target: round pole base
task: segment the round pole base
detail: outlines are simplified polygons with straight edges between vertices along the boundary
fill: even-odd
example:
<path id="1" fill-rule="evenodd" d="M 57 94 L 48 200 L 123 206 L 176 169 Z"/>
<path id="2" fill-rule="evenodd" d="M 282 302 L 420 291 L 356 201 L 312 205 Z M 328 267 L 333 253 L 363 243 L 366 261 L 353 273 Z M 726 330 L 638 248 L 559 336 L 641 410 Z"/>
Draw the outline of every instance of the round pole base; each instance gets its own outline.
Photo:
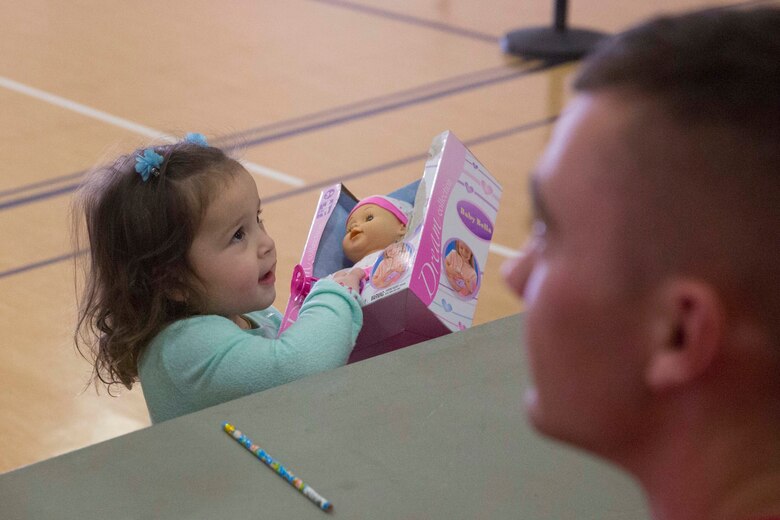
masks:
<path id="1" fill-rule="evenodd" d="M 579 29 L 566 29 L 560 31 L 548 26 L 548 28 L 533 28 L 521 29 L 509 32 L 500 41 L 501 49 L 505 53 L 532 59 L 540 59 L 548 61 L 566 61 L 579 59 L 592 50 L 595 46 L 607 34 L 595 31 Z"/>

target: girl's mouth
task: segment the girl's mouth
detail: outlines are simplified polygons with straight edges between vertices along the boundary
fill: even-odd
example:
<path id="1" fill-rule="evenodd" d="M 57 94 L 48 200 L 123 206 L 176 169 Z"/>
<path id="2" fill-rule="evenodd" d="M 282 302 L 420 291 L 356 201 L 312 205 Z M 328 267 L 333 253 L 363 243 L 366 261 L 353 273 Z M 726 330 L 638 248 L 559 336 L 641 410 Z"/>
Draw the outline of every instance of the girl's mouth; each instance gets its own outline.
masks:
<path id="1" fill-rule="evenodd" d="M 262 285 L 271 285 L 275 283 L 275 264 L 267 273 L 258 279 L 258 283 Z"/>

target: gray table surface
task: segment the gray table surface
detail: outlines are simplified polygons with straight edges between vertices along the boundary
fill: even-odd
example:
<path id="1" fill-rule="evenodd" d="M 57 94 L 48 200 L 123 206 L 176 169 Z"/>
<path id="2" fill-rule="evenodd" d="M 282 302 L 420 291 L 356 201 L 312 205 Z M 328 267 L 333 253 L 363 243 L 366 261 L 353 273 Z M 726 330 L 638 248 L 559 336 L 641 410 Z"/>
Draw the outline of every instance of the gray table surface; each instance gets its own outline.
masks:
<path id="1" fill-rule="evenodd" d="M 527 424 L 522 409 L 522 393 L 527 377 L 520 341 L 521 317 L 513 316 L 258 393 L 4 474 L 0 476 L 0 516 L 3 520 L 111 518 L 252 519 L 260 518 L 321 519 L 329 517 L 348 519 L 647 519 L 649 514 L 637 486 L 619 471 L 587 455 L 539 437 Z M 335 505 L 333 513 L 324 513 L 222 431 L 222 421 L 229 421 Z"/>

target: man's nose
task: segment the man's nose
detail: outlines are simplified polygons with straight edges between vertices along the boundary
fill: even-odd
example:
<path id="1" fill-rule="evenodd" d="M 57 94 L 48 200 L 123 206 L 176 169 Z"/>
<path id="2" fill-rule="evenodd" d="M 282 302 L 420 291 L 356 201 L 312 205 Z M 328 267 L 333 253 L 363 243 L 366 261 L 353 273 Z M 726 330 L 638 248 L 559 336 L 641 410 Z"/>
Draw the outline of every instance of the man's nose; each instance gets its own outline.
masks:
<path id="1" fill-rule="evenodd" d="M 529 241 L 521 251 L 519 255 L 504 262 L 501 269 L 504 280 L 507 285 L 518 297 L 522 297 L 530 274 L 533 266 L 535 254 L 532 241 Z"/>

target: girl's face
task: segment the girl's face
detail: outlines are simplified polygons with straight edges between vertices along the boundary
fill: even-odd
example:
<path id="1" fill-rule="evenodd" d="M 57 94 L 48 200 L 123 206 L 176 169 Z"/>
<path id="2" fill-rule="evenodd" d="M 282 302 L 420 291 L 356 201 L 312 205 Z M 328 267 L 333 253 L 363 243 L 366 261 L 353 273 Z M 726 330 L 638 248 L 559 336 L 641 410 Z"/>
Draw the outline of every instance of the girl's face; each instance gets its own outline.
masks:
<path id="1" fill-rule="evenodd" d="M 375 204 L 365 204 L 353 212 L 346 224 L 346 233 L 342 243 L 346 257 L 352 261 L 356 262 L 370 253 L 383 249 L 403 236 L 406 228 L 391 212 Z"/>
<path id="2" fill-rule="evenodd" d="M 472 252 L 468 246 L 465 242 L 459 240 L 457 243 L 457 250 L 461 257 L 468 262 L 470 262 L 472 257 Z"/>
<path id="3" fill-rule="evenodd" d="M 275 299 L 275 278 L 276 256 L 275 244 L 266 231 L 261 218 L 261 206 L 255 181 L 247 171 L 242 168 L 228 182 L 208 207 L 187 255 L 188 261 L 197 277 L 197 284 L 205 297 L 206 313 L 224 316 L 237 321 L 238 315 L 269 307 Z"/>

